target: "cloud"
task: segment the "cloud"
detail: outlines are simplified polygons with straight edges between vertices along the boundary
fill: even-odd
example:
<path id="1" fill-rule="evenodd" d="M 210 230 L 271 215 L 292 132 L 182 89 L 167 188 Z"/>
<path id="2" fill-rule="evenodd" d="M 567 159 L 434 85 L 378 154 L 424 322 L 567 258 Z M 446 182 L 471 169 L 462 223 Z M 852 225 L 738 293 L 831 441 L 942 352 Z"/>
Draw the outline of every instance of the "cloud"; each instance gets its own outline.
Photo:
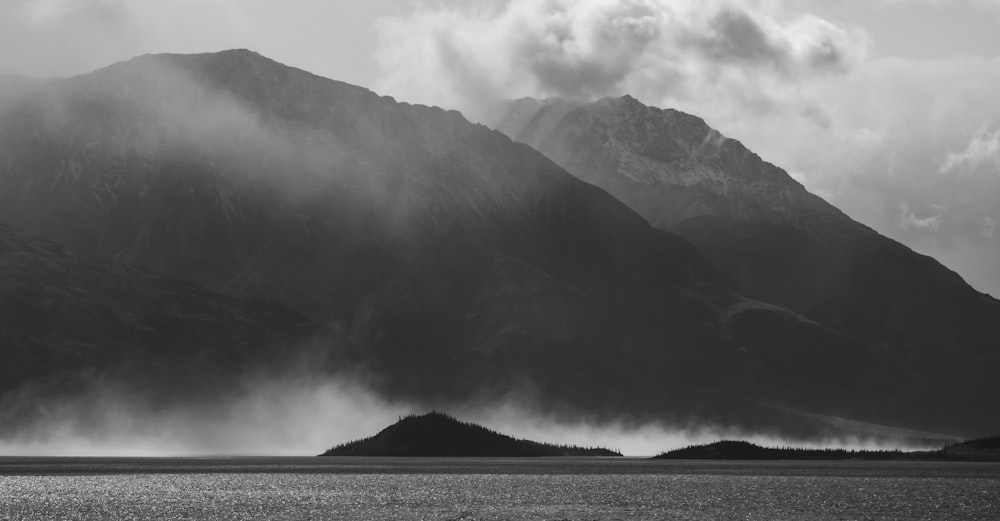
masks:
<path id="1" fill-rule="evenodd" d="M 943 174 L 950 173 L 966 174 L 988 169 L 995 173 L 1000 175 L 1000 128 L 991 132 L 989 124 L 984 124 L 974 136 L 965 148 L 958 152 L 949 154 L 938 172 Z"/>
<path id="2" fill-rule="evenodd" d="M 782 85 L 794 85 L 814 77 L 845 72 L 867 52 L 864 36 L 811 15 L 782 20 L 750 4 L 726 1 L 608 0 L 512 0 L 498 4 L 479 2 L 418 8 L 409 15 L 382 19 L 378 25 L 379 50 L 377 55 L 382 74 L 376 89 L 403 99 L 461 109 L 475 117 L 485 103 L 505 98 L 557 96 L 588 99 L 609 95 L 652 93 L 680 98 L 699 97 L 721 83 L 726 89 L 745 91 L 762 106 L 776 106 Z"/>
<path id="3" fill-rule="evenodd" d="M 1000 293 L 1000 273 L 983 266 L 1000 263 L 999 251 L 985 243 L 982 216 L 999 219 L 1000 176 L 940 175 L 940 170 L 972 172 L 994 167 L 1000 143 L 1000 129 L 982 127 L 984 120 L 1000 121 L 1000 101 L 994 89 L 1000 82 L 1000 59 L 955 55 L 938 59 L 907 59 L 873 55 L 877 42 L 858 28 L 816 14 L 840 12 L 826 3 L 779 0 L 676 1 L 646 0 L 511 0 L 502 2 L 422 3 L 408 15 L 384 19 L 379 25 L 379 65 L 383 73 L 376 89 L 406 100 L 458 108 L 474 118 L 483 118 L 481 106 L 499 98 L 559 96 L 584 99 L 629 93 L 648 105 L 674 108 L 699 115 L 725 134 L 738 139 L 767 160 L 795 173 L 798 180 L 858 220 L 919 251 L 946 259 L 978 288 Z M 899 2 L 892 13 L 905 14 L 907 2 Z M 911 35 L 910 46 L 920 48 L 919 35 Z M 946 219 L 931 203 L 948 208 Z M 847 11 L 870 8 L 856 2 Z"/>
<path id="4" fill-rule="evenodd" d="M 854 43 L 843 30 L 829 22 L 814 16 L 805 16 L 786 26 L 779 25 L 772 19 L 752 14 L 745 10 L 729 6 L 723 8 L 711 17 L 706 28 L 694 27 L 691 39 L 694 49 L 710 60 L 730 64 L 764 66 L 792 76 L 809 73 L 840 72 L 848 70 L 858 50 L 853 48 Z"/>
<path id="5" fill-rule="evenodd" d="M 1000 121 L 1000 99 L 995 94 L 995 85 L 1000 84 L 1000 59 L 970 57 L 928 60 L 871 57 L 842 75 L 811 83 L 789 96 L 787 103 L 794 105 L 798 99 L 813 100 L 822 107 L 825 124 L 789 109 L 761 114 L 732 100 L 689 102 L 678 108 L 699 114 L 726 134 L 736 138 L 769 161 L 795 172 L 800 182 L 864 224 L 924 254 L 934 256 L 959 273 L 977 289 L 1000 295 L 1000 250 L 983 235 L 984 216 L 1000 220 L 1000 175 L 981 175 L 996 171 L 995 159 L 987 159 L 997 128 L 983 125 L 983 121 Z M 948 208 L 937 220 L 933 204 Z M 909 202 L 909 216 L 900 206 L 900 200 Z"/>
<path id="6" fill-rule="evenodd" d="M 937 6 L 945 6 L 957 4 L 963 4 L 987 9 L 994 8 L 1000 8 L 1000 0 L 879 0 L 881 3 L 902 5 L 911 4 L 917 4 Z"/>
<path id="7" fill-rule="evenodd" d="M 935 204 L 932 209 L 938 213 L 921 217 L 917 216 L 906 201 L 900 202 L 900 226 L 904 228 L 911 228 L 933 230 L 938 229 L 943 219 L 943 213 L 945 208 Z"/>

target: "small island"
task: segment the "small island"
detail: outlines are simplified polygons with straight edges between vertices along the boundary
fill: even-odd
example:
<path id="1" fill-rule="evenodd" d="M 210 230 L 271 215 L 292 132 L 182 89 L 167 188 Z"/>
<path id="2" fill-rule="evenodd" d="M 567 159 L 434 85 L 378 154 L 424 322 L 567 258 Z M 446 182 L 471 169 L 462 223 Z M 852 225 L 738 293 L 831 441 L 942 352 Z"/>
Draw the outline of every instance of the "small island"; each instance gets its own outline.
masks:
<path id="1" fill-rule="evenodd" d="M 432 412 L 427 414 L 407 416 L 371 437 L 339 445 L 325 452 L 320 456 L 380 456 L 403 457 L 546 457 L 569 456 L 622 456 L 619 452 L 603 448 L 586 448 L 567 445 L 558 445 L 513 438 L 476 424 L 464 422 L 441 412 Z"/>
<path id="2" fill-rule="evenodd" d="M 704 445 L 691 446 L 663 453 L 653 459 L 686 460 L 899 460 L 922 461 L 1000 461 L 1000 437 L 991 437 L 972 440 L 946 446 L 938 450 L 916 451 L 884 450 L 880 451 L 833 449 L 773 448 L 759 446 L 745 441 L 732 441 L 726 440 Z"/>

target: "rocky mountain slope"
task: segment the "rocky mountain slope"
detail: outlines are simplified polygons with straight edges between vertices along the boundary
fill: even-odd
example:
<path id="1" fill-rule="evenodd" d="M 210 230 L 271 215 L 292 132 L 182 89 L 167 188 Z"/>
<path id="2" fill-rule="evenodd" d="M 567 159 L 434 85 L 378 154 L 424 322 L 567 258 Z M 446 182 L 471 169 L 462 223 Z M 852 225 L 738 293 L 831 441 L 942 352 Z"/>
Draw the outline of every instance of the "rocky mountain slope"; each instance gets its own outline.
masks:
<path id="1" fill-rule="evenodd" d="M 697 117 L 673 110 L 648 107 L 628 96 L 587 103 L 562 100 L 541 101 L 528 98 L 510 103 L 497 127 L 515 139 L 533 146 L 578 177 L 601 187 L 630 206 L 658 228 L 678 234 L 696 246 L 728 274 L 743 294 L 787 308 L 862 342 L 919 377 L 893 382 L 915 399 L 921 388 L 934 387 L 937 398 L 961 401 L 960 395 L 978 396 L 982 405 L 1000 392 L 988 374 L 1000 368 L 1000 302 L 971 288 L 957 275 L 927 256 L 920 255 L 856 222 L 803 187 L 779 168 L 766 162 L 736 141 L 725 137 Z"/>
<path id="2" fill-rule="evenodd" d="M 331 330 L 344 365 L 361 366 L 375 388 L 388 397 L 437 403 L 494 398 L 516 390 L 547 408 L 592 416 L 703 422 L 772 430 L 802 436 L 854 430 L 832 419 L 849 418 L 907 426 L 973 430 L 998 421 L 975 414 L 980 405 L 965 388 L 934 402 L 940 387 L 922 385 L 925 375 L 876 347 L 786 309 L 742 296 L 731 280 L 685 240 L 654 227 L 605 191 L 580 181 L 531 148 L 449 111 L 399 103 L 366 90 L 290 68 L 246 50 L 212 54 L 145 56 L 78 77 L 48 81 L 0 108 L 0 221 L 51 238 L 83 255 L 151 272 L 235 298 L 272 300 Z M 154 342 L 146 357 L 165 357 Z M 935 410 L 935 422 L 926 421 L 926 411 Z"/>

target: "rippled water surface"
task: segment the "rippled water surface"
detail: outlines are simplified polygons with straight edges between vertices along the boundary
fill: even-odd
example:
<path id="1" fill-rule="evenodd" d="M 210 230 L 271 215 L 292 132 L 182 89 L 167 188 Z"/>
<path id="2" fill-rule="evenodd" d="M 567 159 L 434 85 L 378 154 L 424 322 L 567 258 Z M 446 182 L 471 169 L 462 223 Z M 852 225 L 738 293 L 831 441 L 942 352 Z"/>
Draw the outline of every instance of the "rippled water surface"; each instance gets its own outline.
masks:
<path id="1" fill-rule="evenodd" d="M 775 520 L 1000 520 L 1000 465 L 899 462 L 660 462 L 624 459 L 469 460 L 348 458 L 44 459 L 0 458 L 0 520 L 45 519 L 89 520 L 96 519 L 419 519 L 602 520 L 625 519 L 688 520 L 740 519 Z"/>

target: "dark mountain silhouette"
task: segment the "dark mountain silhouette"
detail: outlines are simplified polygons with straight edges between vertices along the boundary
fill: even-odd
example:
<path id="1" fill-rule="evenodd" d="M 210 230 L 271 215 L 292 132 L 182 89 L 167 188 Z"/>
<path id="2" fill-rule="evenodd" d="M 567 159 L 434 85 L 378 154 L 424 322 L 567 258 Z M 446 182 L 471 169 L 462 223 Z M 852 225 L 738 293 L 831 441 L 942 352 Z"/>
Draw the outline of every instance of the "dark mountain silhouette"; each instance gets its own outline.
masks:
<path id="1" fill-rule="evenodd" d="M 654 459 L 741 460 L 898 460 L 921 461 L 1000 461 L 1000 437 L 978 439 L 949 445 L 938 450 L 924 451 L 823 449 L 779 448 L 764 447 L 744 441 L 721 441 L 704 445 L 691 446 L 659 454 Z"/>
<path id="2" fill-rule="evenodd" d="M 997 379 L 990 376 L 1000 369 L 1000 302 L 971 288 L 954 272 L 850 219 L 836 208 L 808 192 L 781 169 L 765 162 L 737 141 L 724 137 L 697 117 L 674 110 L 651 108 L 628 96 L 589 103 L 559 100 L 542 101 L 526 99 L 510 103 L 498 127 L 516 140 L 532 145 L 579 178 L 606 189 L 659 228 L 686 238 L 724 270 L 743 294 L 786 308 L 866 345 L 901 370 L 886 376 L 897 395 L 889 400 L 897 404 L 924 403 L 929 407 L 925 413 L 903 406 L 868 416 L 945 431 L 964 424 L 967 432 L 993 432 L 997 425 L 982 421 L 969 411 L 985 411 L 1000 392 Z M 941 414 L 952 408 L 960 415 Z"/>
<path id="3" fill-rule="evenodd" d="M 558 456 L 622 456 L 618 452 L 602 448 L 585 448 L 566 445 L 557 445 L 513 438 L 472 423 L 463 422 L 445 414 L 433 412 L 423 415 L 411 415 L 388 427 L 371 437 L 339 445 L 328 450 L 321 456 L 404 456 L 427 457 L 527 457 Z"/>
<path id="4" fill-rule="evenodd" d="M 503 395 L 513 389 L 563 413 L 584 412 L 597 419 L 625 416 L 638 420 L 691 421 L 769 429 L 792 436 L 844 433 L 881 435 L 881 423 L 972 431 L 1000 420 L 981 413 L 991 360 L 970 370 L 963 359 L 938 365 L 953 373 L 922 373 L 922 363 L 789 310 L 741 295 L 729 277 L 678 235 L 657 229 L 605 191 L 579 180 L 531 148 L 446 110 L 405 104 L 240 50 L 207 55 L 148 55 L 79 77 L 45 82 L 0 107 L 0 221 L 64 244 L 81 256 L 149 272 L 246 303 L 260 299 L 275 302 L 327 330 L 335 367 L 360 367 L 383 395 L 438 404 Z M 142 355 L 152 364 L 181 364 L 192 355 L 151 342 Z M 273 348 L 294 357 L 300 344 L 280 342 Z M 253 359 L 262 347 L 238 349 L 237 359 Z M 127 325 L 108 319 L 111 336 Z M 35 381 L 44 382 L 49 368 L 39 365 Z M 930 376 L 943 385 L 921 386 Z"/>

